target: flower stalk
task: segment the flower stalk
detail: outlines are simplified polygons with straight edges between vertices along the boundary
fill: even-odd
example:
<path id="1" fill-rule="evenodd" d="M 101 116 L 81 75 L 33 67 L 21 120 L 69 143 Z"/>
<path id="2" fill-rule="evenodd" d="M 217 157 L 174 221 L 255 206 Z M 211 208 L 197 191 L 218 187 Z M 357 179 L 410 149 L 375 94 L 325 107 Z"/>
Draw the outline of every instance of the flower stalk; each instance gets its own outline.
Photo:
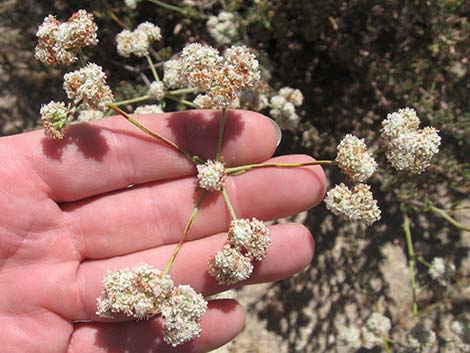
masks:
<path id="1" fill-rule="evenodd" d="M 192 211 L 191 215 L 187 224 L 183 232 L 182 237 L 179 242 L 176 246 L 170 259 L 164 271 L 165 275 L 169 273 L 177 255 L 181 249 L 188 234 L 198 214 L 201 204 L 206 193 L 204 189 L 200 194 L 197 201 L 195 206 Z"/>
<path id="2" fill-rule="evenodd" d="M 216 160 L 220 160 L 222 148 L 224 132 L 225 128 L 226 114 L 226 108 L 223 108 L 222 111 L 221 120 L 220 118 L 219 132 L 216 150 Z"/>
<path id="3" fill-rule="evenodd" d="M 144 126 L 134 119 L 128 114 L 113 104 L 109 104 L 108 107 L 110 108 L 126 119 L 144 132 L 177 151 L 184 155 L 188 159 L 192 162 L 196 164 L 201 163 L 201 159 L 197 156 L 192 155 L 184 149 L 168 139 L 148 129 Z"/>
<path id="4" fill-rule="evenodd" d="M 417 321 L 418 317 L 418 309 L 416 291 L 415 268 L 415 255 L 413 245 L 411 232 L 410 227 L 410 221 L 408 216 L 404 213 L 403 218 L 404 220 L 402 226 L 405 233 L 407 247 L 408 257 L 408 265 L 410 277 L 410 281 L 412 289 L 412 295 L 413 299 L 412 308 L 412 313 L 415 320 Z"/>
<path id="5" fill-rule="evenodd" d="M 265 168 L 273 167 L 284 168 L 291 168 L 308 166 L 317 165 L 336 165 L 336 162 L 331 160 L 319 160 L 315 161 L 302 163 L 277 163 L 255 164 L 247 165 L 235 167 L 227 168 L 226 170 L 227 174 L 232 175 L 236 175 L 241 174 L 247 171 L 252 169 Z"/>
<path id="6" fill-rule="evenodd" d="M 222 189 L 222 194 L 226 205 L 229 212 L 233 220 L 236 220 L 237 218 L 232 204 L 228 194 L 225 188 Z"/>

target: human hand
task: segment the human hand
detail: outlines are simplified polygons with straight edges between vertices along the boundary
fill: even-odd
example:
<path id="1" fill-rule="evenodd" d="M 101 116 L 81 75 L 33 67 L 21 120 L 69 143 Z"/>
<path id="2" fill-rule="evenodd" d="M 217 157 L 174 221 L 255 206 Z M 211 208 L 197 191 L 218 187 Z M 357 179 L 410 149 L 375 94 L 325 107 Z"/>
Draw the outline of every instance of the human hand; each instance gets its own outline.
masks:
<path id="1" fill-rule="evenodd" d="M 0 139 L 0 155 L 3 163 L 0 174 L 3 187 L 0 196 L 0 343 L 2 353 L 29 353 L 206 352 L 228 342 L 241 331 L 244 319 L 243 309 L 233 300 L 212 301 L 202 320 L 202 336 L 177 348 L 166 345 L 161 338 L 162 323 L 158 318 L 137 322 L 121 317 L 109 321 L 96 315 L 96 298 L 100 295 L 103 279 L 107 271 L 147 263 L 163 270 L 181 234 L 193 207 L 196 182 L 194 165 L 181 155 L 149 137 L 120 117 L 111 117 L 94 122 L 71 126 L 63 141 L 46 140 L 40 130 Z M 254 217 L 269 220 L 293 214 L 316 205 L 324 196 L 325 180 L 320 165 L 293 169 L 270 168 L 253 170 L 238 176 L 229 177 L 225 185 L 240 218 Z M 188 284 L 206 296 L 227 290 L 229 286 L 221 287 L 208 272 L 208 259 L 223 247 L 230 218 L 222 197 L 214 194 L 205 199 L 195 223 L 170 272 L 175 284 Z M 271 158 L 276 146 L 276 131 L 269 118 L 252 112 L 228 111 L 222 155 L 227 166 L 262 162 Z M 309 264 L 313 253 L 313 239 L 308 230 L 300 224 L 284 224 L 270 227 L 272 242 L 268 255 L 262 262 L 257 262 L 252 277 L 239 285 L 279 280 L 300 271 Z M 205 158 L 213 158 L 217 139 L 219 113 L 211 111 L 188 111 L 154 116 L 141 116 L 137 119 L 148 127 L 184 147 L 192 153 Z M 310 160 L 305 156 L 282 156 L 274 160 L 288 163 Z"/>

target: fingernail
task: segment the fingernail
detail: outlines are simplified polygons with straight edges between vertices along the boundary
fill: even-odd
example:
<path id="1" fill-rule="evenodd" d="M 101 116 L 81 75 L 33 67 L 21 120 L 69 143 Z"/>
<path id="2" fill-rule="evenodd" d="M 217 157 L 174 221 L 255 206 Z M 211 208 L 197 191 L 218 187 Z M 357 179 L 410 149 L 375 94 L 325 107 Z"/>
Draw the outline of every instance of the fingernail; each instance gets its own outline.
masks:
<path id="1" fill-rule="evenodd" d="M 275 128 L 276 132 L 276 147 L 278 147 L 282 139 L 282 132 L 277 122 L 272 119 L 271 120 L 271 121 Z"/>

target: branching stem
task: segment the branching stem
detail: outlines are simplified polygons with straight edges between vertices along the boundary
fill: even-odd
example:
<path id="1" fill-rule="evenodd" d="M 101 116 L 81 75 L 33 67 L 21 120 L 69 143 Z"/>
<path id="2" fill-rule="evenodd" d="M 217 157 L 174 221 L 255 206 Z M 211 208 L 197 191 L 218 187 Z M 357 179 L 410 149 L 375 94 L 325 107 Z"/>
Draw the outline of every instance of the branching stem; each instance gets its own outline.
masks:
<path id="1" fill-rule="evenodd" d="M 200 206 L 207 191 L 203 190 L 200 194 L 193 210 L 192 211 L 190 218 L 183 232 L 182 238 L 176 246 L 170 259 L 164 271 L 165 275 L 168 274 L 171 269 L 172 266 L 177 255 L 181 249 L 186 238 L 198 214 Z"/>
<path id="2" fill-rule="evenodd" d="M 148 129 L 144 126 L 134 119 L 128 114 L 113 104 L 109 104 L 109 108 L 110 108 L 119 114 L 147 134 L 153 137 L 182 154 L 193 163 L 198 164 L 202 163 L 202 160 L 198 156 L 194 156 L 173 142 L 166 138 Z"/>
<path id="3" fill-rule="evenodd" d="M 142 96 L 130 99 L 120 101 L 112 103 L 116 106 L 119 106 L 136 103 L 148 100 L 150 98 L 149 95 L 146 95 Z"/>
<path id="4" fill-rule="evenodd" d="M 222 194 L 226 205 L 229 212 L 233 220 L 236 220 L 237 218 L 234 209 L 227 192 L 225 188 L 222 189 Z"/>
<path id="5" fill-rule="evenodd" d="M 156 70 L 152 59 L 150 55 L 146 54 L 148 55 L 145 55 L 146 58 L 151 71 L 155 80 L 156 81 L 160 81 L 160 79 Z"/>
<path id="6" fill-rule="evenodd" d="M 226 171 L 229 175 L 235 175 L 240 174 L 251 169 L 262 168 L 276 167 L 281 168 L 288 168 L 301 167 L 315 165 L 335 165 L 336 163 L 335 161 L 327 160 L 320 160 L 316 161 L 302 163 L 277 163 L 255 164 L 247 165 L 235 167 L 227 168 Z"/>

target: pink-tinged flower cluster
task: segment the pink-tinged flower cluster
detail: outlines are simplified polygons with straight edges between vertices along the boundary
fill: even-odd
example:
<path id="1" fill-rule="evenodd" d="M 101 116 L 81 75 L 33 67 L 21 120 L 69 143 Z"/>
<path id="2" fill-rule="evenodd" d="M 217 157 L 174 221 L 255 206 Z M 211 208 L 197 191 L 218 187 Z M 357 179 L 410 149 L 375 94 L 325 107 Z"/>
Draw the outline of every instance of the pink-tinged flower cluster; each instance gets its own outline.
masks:
<path id="1" fill-rule="evenodd" d="M 233 46 L 225 51 L 222 57 L 216 48 L 204 46 L 198 43 L 188 44 L 183 50 L 181 57 L 183 79 L 192 87 L 196 88 L 201 92 L 205 93 L 204 99 L 200 98 L 197 103 L 206 107 L 210 107 L 215 109 L 226 108 L 236 108 L 240 106 L 239 95 L 242 90 L 253 87 L 260 80 L 259 64 L 254 55 L 244 46 Z"/>
<path id="2" fill-rule="evenodd" d="M 159 27 L 149 22 L 145 22 L 138 25 L 136 29 L 132 31 L 125 29 L 116 35 L 117 49 L 119 55 L 126 57 L 128 57 L 132 54 L 141 57 L 148 55 L 151 44 L 155 41 L 161 40 L 161 31 Z"/>
<path id="3" fill-rule="evenodd" d="M 337 154 L 336 161 L 343 172 L 349 176 L 353 182 L 363 182 L 371 176 L 375 171 L 377 167 L 377 164 L 373 157 L 368 153 L 366 144 L 363 139 L 360 139 L 353 135 L 347 134 L 337 147 Z"/>
<path id="4" fill-rule="evenodd" d="M 112 102 L 114 98 L 110 88 L 106 83 L 106 76 L 101 67 L 93 63 L 89 63 L 87 66 L 75 71 L 68 73 L 64 75 L 64 83 L 63 87 L 67 94 L 68 98 L 73 100 L 76 105 L 84 104 L 88 105 L 91 109 L 101 110 L 105 110 L 108 104 Z"/>
<path id="5" fill-rule="evenodd" d="M 44 129 L 45 135 L 51 138 L 56 139 L 62 139 L 64 130 L 68 124 L 69 120 L 69 110 L 63 102 L 56 102 L 52 101 L 47 104 L 42 106 L 40 112 L 42 123 Z"/>
<path id="6" fill-rule="evenodd" d="M 97 36 L 97 26 L 94 20 L 93 15 L 84 10 L 79 10 L 70 17 L 67 22 L 61 22 L 51 15 L 47 16 L 39 27 L 37 32 L 38 44 L 35 49 L 35 58 L 46 64 L 52 65 L 57 64 L 69 65 L 77 60 L 77 51 L 81 48 L 92 45 L 96 45 L 98 41 Z"/>
<path id="7" fill-rule="evenodd" d="M 219 284 L 233 284 L 249 278 L 253 270 L 253 266 L 252 261 L 256 260 L 261 261 L 266 255 L 271 241 L 268 227 L 261 221 L 253 217 L 251 220 L 247 219 L 236 219 L 231 222 L 230 228 L 228 234 L 228 244 L 212 258 L 209 260 L 209 273 L 214 276 Z"/>

